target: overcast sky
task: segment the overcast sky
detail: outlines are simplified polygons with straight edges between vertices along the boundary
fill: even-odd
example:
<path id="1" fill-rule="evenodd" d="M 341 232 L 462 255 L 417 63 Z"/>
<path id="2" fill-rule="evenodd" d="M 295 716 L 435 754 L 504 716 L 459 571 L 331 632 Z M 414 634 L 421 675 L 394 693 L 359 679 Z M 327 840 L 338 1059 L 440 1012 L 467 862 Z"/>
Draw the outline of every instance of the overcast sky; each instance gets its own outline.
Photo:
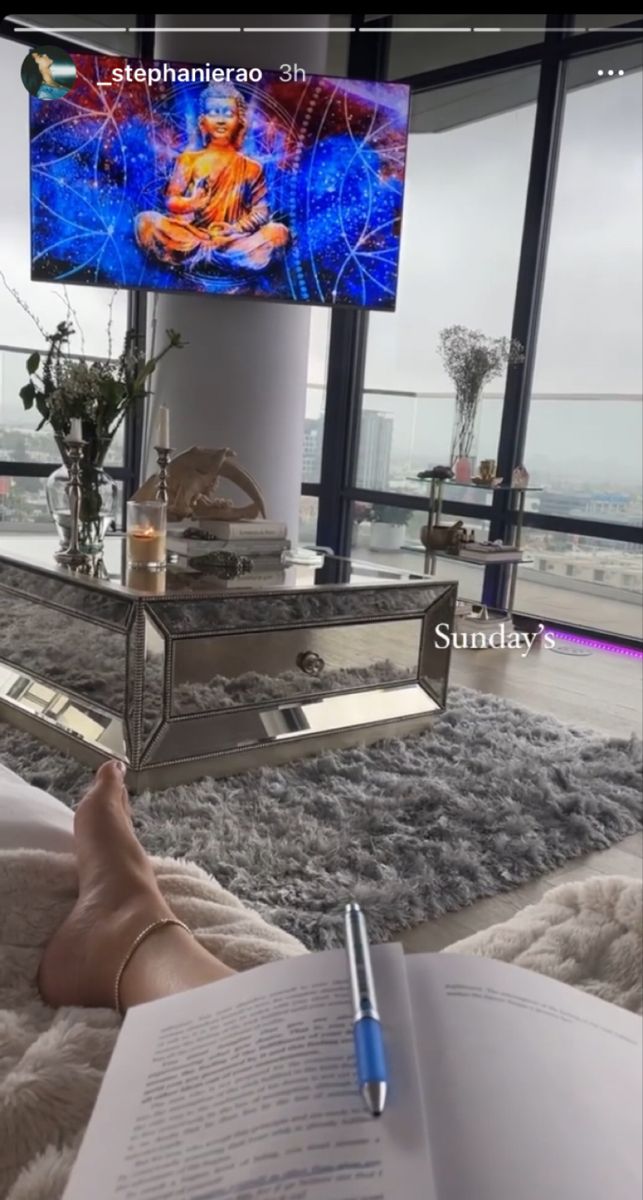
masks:
<path id="1" fill-rule="evenodd" d="M 634 483 L 641 480 L 642 410 L 642 147 L 643 88 L 640 71 L 574 91 L 567 100 L 534 384 L 535 392 L 633 394 L 638 402 L 604 401 L 594 404 L 533 402 L 528 450 L 534 463 L 555 462 L 581 479 L 607 475 Z M 371 316 L 366 387 L 429 392 L 449 387 L 435 349 L 440 328 L 462 323 L 496 337 L 510 334 L 535 107 L 529 106 L 443 133 L 413 134 L 410 139 L 397 312 Z M 367 405 L 394 411 L 397 451 L 414 441 L 434 462 L 449 445 L 450 412 L 446 406 L 425 401 L 419 408 L 408 400 L 386 403 L 373 397 Z M 486 404 L 479 451 L 494 455 L 500 419 L 500 404 Z M 323 379 L 324 317 L 316 313 L 313 361 L 316 379 Z M 501 388 L 501 381 L 489 385 L 491 391 Z"/>
<path id="2" fill-rule="evenodd" d="M 397 313 L 372 315 L 366 387 L 428 391 L 450 389 L 436 353 L 438 330 L 457 322 L 499 337 L 510 332 L 534 114 L 533 105 L 446 132 L 414 134 L 410 140 Z M 568 95 L 534 388 L 538 392 L 628 393 L 640 396 L 642 389 L 642 185 L 643 101 L 641 72 L 633 72 L 624 77 L 604 80 Z M 635 482 L 641 475 L 641 404 L 606 401 L 593 405 L 535 403 L 529 445 L 534 462 L 549 459 L 576 471 L 609 474 Z M 27 94 L 18 80 L 24 48 L 5 41 L 0 44 L 0 110 L 4 116 L 0 138 L 4 174 L 2 190 L 2 269 L 49 328 L 65 314 L 58 288 L 29 281 Z M 398 453 L 414 438 L 422 453 L 438 455 L 447 439 L 450 416 L 445 408 L 368 400 L 369 407 L 387 408 L 396 415 L 395 445 Z M 106 306 L 111 294 L 99 289 L 69 288 L 72 300 L 82 317 L 88 352 L 105 353 Z M 31 346 L 39 340 L 27 317 L 1 289 L 2 344 Z M 323 381 L 327 312 L 314 310 L 310 379 Z M 500 405 L 487 404 L 481 451 L 495 454 Z M 315 413 L 314 395 L 308 409 Z"/>

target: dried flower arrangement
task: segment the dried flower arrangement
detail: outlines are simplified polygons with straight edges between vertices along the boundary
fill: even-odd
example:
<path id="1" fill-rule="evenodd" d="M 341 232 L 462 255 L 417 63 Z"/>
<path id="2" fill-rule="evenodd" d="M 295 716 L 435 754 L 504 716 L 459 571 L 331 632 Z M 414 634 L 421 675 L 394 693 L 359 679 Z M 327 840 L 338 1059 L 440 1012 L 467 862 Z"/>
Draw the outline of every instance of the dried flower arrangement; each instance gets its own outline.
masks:
<path id="1" fill-rule="evenodd" d="M 491 379 L 500 375 L 506 366 L 511 366 L 524 361 L 524 349 L 517 340 L 505 338 L 491 338 L 476 330 L 472 330 L 460 325 L 453 325 L 440 331 L 438 351 L 446 372 L 455 385 L 456 401 L 455 418 L 451 452 L 451 463 L 460 458 L 466 458 L 471 455 L 477 414 L 483 388 Z"/>

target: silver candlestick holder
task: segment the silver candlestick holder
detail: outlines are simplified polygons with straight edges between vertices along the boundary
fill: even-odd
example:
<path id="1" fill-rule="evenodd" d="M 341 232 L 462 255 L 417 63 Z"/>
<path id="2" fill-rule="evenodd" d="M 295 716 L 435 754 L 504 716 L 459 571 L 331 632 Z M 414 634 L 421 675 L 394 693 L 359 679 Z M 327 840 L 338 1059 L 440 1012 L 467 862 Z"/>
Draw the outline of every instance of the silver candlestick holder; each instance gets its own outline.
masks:
<path id="1" fill-rule="evenodd" d="M 81 461 L 85 442 L 68 440 L 66 444 L 69 476 L 68 490 L 70 511 L 70 532 L 69 543 L 66 549 L 55 552 L 55 560 L 61 564 L 73 568 L 77 568 L 86 566 L 90 556 L 79 548 L 81 488 L 80 476 L 81 472 Z"/>
<path id="2" fill-rule="evenodd" d="M 158 501 L 167 504 L 168 500 L 168 468 L 170 460 L 171 448 L 157 447 L 155 449 L 159 470 L 156 497 Z"/>

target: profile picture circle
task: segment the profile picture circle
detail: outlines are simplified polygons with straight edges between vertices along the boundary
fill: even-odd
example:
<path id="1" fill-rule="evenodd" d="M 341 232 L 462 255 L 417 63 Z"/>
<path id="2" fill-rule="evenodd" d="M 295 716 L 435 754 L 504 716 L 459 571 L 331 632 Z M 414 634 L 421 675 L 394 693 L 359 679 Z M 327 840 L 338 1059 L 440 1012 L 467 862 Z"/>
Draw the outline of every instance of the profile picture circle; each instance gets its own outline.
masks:
<path id="1" fill-rule="evenodd" d="M 63 49 L 53 46 L 39 46 L 30 51 L 22 63 L 21 78 L 24 86 L 33 97 L 39 100 L 54 100 L 64 98 L 73 87 L 76 81 L 76 67 L 70 55 Z"/>

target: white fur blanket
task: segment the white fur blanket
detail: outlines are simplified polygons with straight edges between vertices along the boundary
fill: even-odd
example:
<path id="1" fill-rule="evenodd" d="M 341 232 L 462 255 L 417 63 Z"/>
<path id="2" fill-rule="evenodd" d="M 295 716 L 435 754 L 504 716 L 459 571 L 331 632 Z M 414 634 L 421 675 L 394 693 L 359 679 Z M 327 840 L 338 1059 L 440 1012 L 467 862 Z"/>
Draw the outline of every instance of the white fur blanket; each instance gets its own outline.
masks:
<path id="1" fill-rule="evenodd" d="M 565 883 L 549 891 L 537 904 L 525 908 L 509 919 L 448 947 L 446 952 L 478 954 L 508 962 L 554 978 L 639 1014 L 643 1011 L 642 980 L 643 918 L 643 884 L 637 879 L 616 876 L 593 878 L 587 881 Z"/>
<path id="2" fill-rule="evenodd" d="M 73 905 L 78 884 L 73 856 L 40 851 L 0 851 L 0 1197 L 5 1200 L 59 1200 L 113 1048 L 120 1022 L 115 1013 L 105 1009 L 64 1008 L 55 1012 L 41 1002 L 35 984 L 42 948 Z M 204 946 L 231 967 L 241 969 L 306 952 L 299 941 L 265 922 L 195 865 L 161 858 L 154 863 L 161 888 L 176 915 L 190 926 Z"/>
<path id="3" fill-rule="evenodd" d="M 34 984 L 42 946 L 66 914 L 75 897 L 76 876 L 73 858 L 39 851 L 0 852 L 0 1197 L 4 1200 L 59 1200 L 117 1035 L 119 1020 L 110 1010 L 68 1008 L 54 1012 L 41 1002 Z M 489 955 L 526 966 L 583 987 L 635 1011 L 640 1011 L 641 886 L 628 879 L 603 879 L 560 887 L 535 906 L 451 949 Z M 196 866 L 165 859 L 155 864 L 161 888 L 178 916 L 191 926 L 204 945 L 229 965 L 240 968 L 306 952 L 298 941 L 265 923 Z"/>

